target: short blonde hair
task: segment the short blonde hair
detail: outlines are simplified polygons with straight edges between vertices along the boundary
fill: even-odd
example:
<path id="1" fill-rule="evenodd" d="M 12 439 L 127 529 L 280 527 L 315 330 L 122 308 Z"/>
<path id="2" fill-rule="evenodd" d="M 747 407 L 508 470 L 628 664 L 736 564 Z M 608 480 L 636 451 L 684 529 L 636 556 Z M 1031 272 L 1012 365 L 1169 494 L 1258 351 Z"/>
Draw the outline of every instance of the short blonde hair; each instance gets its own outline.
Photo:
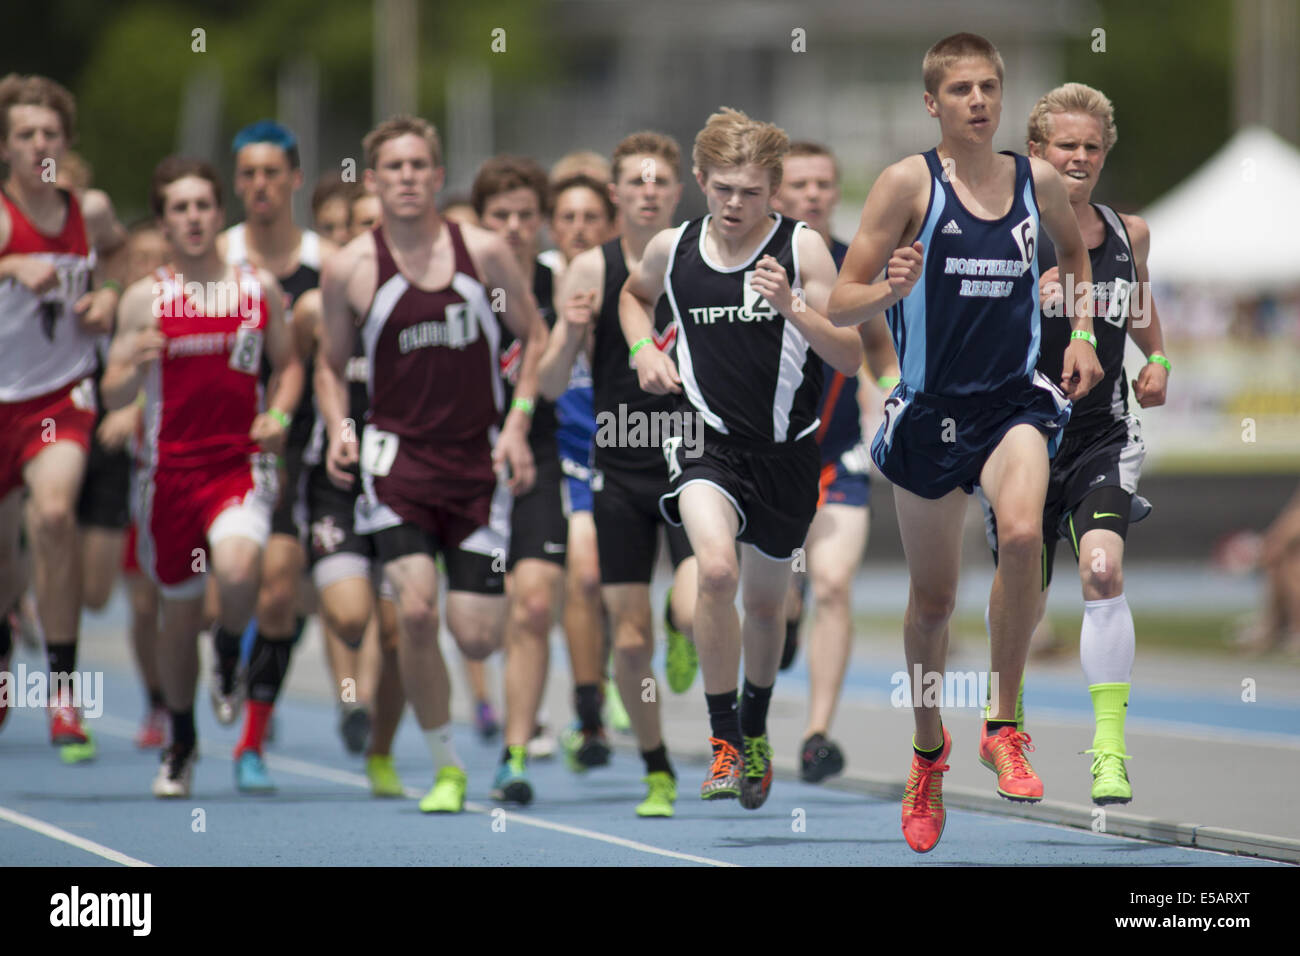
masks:
<path id="1" fill-rule="evenodd" d="M 923 59 L 922 68 L 925 91 L 937 97 L 940 83 L 944 75 L 957 61 L 967 58 L 985 58 L 994 66 L 1000 85 L 1004 80 L 1004 62 L 999 52 L 992 42 L 981 36 L 970 33 L 958 33 L 940 40 L 929 49 Z"/>
<path id="2" fill-rule="evenodd" d="M 1102 152 L 1108 152 L 1116 144 L 1118 136 L 1112 103 L 1104 93 L 1086 85 L 1072 82 L 1055 88 L 1040 98 L 1033 107 L 1029 116 L 1027 143 L 1046 146 L 1052 133 L 1050 115 L 1058 113 L 1083 113 L 1096 118 L 1102 126 Z"/>
<path id="3" fill-rule="evenodd" d="M 789 147 L 789 138 L 783 130 L 773 124 L 753 120 L 743 112 L 727 107 L 723 107 L 710 116 L 705 126 L 695 137 L 692 160 L 696 170 L 703 172 L 711 168 L 733 168 L 752 164 L 768 170 L 773 192 L 779 187 L 783 174 L 783 159 Z"/>
<path id="4" fill-rule="evenodd" d="M 429 147 L 434 167 L 442 165 L 441 145 L 436 128 L 430 123 L 422 118 L 408 115 L 396 115 L 384 121 L 367 133 L 363 140 L 363 148 L 367 168 L 375 168 L 379 148 L 386 142 L 404 135 L 413 134 L 423 138 Z"/>
<path id="5" fill-rule="evenodd" d="M 610 183 L 612 176 L 609 162 L 603 155 L 591 150 L 578 150 L 569 153 L 562 157 L 554 164 L 549 173 L 549 182 L 553 184 L 561 180 L 580 174 L 584 174 L 603 183 Z"/>

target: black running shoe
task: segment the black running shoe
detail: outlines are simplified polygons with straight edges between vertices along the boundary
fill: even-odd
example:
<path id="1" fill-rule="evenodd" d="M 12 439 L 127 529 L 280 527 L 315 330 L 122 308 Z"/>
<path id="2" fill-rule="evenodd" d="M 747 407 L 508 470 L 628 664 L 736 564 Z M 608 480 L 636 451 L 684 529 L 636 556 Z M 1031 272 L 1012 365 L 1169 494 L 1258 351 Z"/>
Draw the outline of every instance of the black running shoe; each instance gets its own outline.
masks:
<path id="1" fill-rule="evenodd" d="M 801 779 L 806 782 L 817 783 L 828 777 L 842 772 L 844 765 L 843 755 L 838 745 L 831 741 L 821 734 L 814 734 L 804 742 L 801 759 Z"/>

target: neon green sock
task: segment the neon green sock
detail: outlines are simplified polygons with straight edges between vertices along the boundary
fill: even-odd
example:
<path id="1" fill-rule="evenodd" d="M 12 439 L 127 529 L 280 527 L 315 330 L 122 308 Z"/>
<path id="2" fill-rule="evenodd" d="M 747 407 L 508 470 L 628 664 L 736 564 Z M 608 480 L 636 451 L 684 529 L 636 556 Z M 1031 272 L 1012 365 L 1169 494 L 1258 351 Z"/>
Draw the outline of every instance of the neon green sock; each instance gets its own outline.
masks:
<path id="1" fill-rule="evenodd" d="M 1126 683 L 1091 684 L 1089 688 L 1093 703 L 1096 725 L 1093 748 L 1099 750 L 1111 750 L 1121 754 L 1126 752 L 1124 741 L 1124 727 L 1131 685 Z"/>

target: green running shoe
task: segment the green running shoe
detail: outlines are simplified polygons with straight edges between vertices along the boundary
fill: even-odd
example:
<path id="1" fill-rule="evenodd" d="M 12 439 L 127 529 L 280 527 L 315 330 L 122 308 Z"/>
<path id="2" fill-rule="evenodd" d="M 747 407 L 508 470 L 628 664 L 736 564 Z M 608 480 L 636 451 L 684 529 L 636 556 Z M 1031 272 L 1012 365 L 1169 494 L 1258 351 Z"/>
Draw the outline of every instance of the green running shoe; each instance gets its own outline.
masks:
<path id="1" fill-rule="evenodd" d="M 526 765 L 526 746 L 509 746 L 509 758 L 501 763 L 495 777 L 491 794 L 492 799 L 505 802 L 510 802 L 525 806 L 531 802 L 533 795 L 532 787 L 528 779 Z"/>
<path id="2" fill-rule="evenodd" d="M 613 680 L 607 680 L 605 690 L 606 724 L 619 733 L 627 733 L 631 731 L 631 723 L 629 715 L 624 707 L 616 685 Z"/>
<path id="3" fill-rule="evenodd" d="M 460 813 L 463 809 L 467 783 L 467 776 L 464 770 L 453 765 L 443 766 L 439 771 L 433 787 L 425 797 L 420 800 L 419 809 L 425 813 Z"/>
<path id="4" fill-rule="evenodd" d="M 366 774 L 369 780 L 372 796 L 380 798 L 399 798 L 404 796 L 403 785 L 395 769 L 394 761 L 392 755 L 371 755 L 366 758 Z"/>
<path id="5" fill-rule="evenodd" d="M 1114 751 L 1093 749 L 1083 752 L 1095 755 L 1091 768 L 1093 779 L 1091 794 L 1094 805 L 1127 804 L 1132 800 L 1132 790 L 1126 771 L 1125 761 L 1132 758 Z"/>
<path id="6" fill-rule="evenodd" d="M 83 743 L 72 743 L 61 745 L 59 749 L 61 761 L 66 764 L 73 764 L 90 761 L 96 757 L 97 751 L 95 739 L 91 730 L 83 724 L 83 731 L 87 740 Z"/>
<path id="7" fill-rule="evenodd" d="M 773 752 L 766 734 L 759 737 L 744 737 L 744 773 L 741 780 L 739 800 L 742 807 L 752 810 L 760 808 L 766 800 L 770 792 L 773 774 L 772 763 Z"/>
<path id="8" fill-rule="evenodd" d="M 672 622 L 672 588 L 668 588 L 664 609 L 664 621 L 667 637 L 666 672 L 669 687 L 674 693 L 683 694 L 691 687 L 698 669 L 698 658 L 695 646 Z"/>
<path id="9" fill-rule="evenodd" d="M 672 817 L 674 813 L 674 804 L 677 797 L 676 781 L 671 774 L 663 771 L 656 771 L 648 774 L 644 779 L 648 789 L 646 799 L 636 807 L 636 814 L 640 817 Z"/>

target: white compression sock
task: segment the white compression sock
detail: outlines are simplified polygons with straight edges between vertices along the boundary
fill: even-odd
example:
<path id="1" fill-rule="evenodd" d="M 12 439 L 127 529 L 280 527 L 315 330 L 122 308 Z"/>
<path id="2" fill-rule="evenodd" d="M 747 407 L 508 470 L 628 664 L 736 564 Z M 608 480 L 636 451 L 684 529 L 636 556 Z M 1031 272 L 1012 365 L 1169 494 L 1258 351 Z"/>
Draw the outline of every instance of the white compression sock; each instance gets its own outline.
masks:
<path id="1" fill-rule="evenodd" d="M 1082 667 L 1088 685 L 1116 683 L 1130 683 L 1135 653 L 1135 628 L 1131 611 L 1123 593 L 1115 598 L 1085 602 L 1085 607 L 1081 632 L 1080 653 Z"/>
<path id="2" fill-rule="evenodd" d="M 464 770 L 464 766 L 456 751 L 452 737 L 452 723 L 449 722 L 443 726 L 429 730 L 422 731 L 432 756 L 435 769 L 440 769 L 445 766 L 455 766 Z"/>

